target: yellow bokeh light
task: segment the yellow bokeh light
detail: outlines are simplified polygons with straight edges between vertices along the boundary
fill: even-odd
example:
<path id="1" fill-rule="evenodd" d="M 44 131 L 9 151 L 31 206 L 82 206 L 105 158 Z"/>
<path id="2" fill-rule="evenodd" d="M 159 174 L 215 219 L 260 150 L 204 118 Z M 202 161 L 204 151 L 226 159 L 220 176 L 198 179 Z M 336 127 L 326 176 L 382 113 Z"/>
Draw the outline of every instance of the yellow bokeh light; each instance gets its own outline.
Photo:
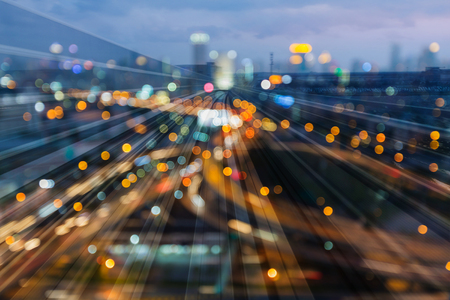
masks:
<path id="1" fill-rule="evenodd" d="M 8 245 L 10 245 L 14 243 L 15 242 L 15 238 L 13 236 L 9 236 L 5 239 L 5 243 Z"/>
<path id="2" fill-rule="evenodd" d="M 448 262 L 447 263 L 445 268 L 449 271 L 450 271 L 450 261 Z"/>
<path id="3" fill-rule="evenodd" d="M 120 95 L 123 99 L 124 98 L 128 99 L 129 97 L 129 93 L 126 91 L 124 91 L 120 93 Z"/>
<path id="4" fill-rule="evenodd" d="M 110 117 L 110 113 L 107 111 L 103 111 L 102 114 L 102 119 L 104 120 L 108 120 Z"/>
<path id="5" fill-rule="evenodd" d="M 430 142 L 430 148 L 432 148 L 434 150 L 438 149 L 439 146 L 439 142 L 435 140 L 434 140 Z"/>
<path id="6" fill-rule="evenodd" d="M 255 113 L 257 109 L 256 106 L 250 103 L 248 108 L 247 110 L 252 114 L 254 114 Z"/>
<path id="7" fill-rule="evenodd" d="M 438 165 L 435 163 L 431 163 L 429 166 L 429 170 L 432 172 L 434 172 L 438 171 Z"/>
<path id="8" fill-rule="evenodd" d="M 308 123 L 304 125 L 306 126 L 304 127 L 307 132 L 309 132 L 313 131 L 314 127 L 312 123 Z"/>
<path id="9" fill-rule="evenodd" d="M 256 118 L 253 122 L 253 127 L 258 128 L 259 128 L 263 125 L 262 124 L 261 120 L 257 119 Z"/>
<path id="10" fill-rule="evenodd" d="M 334 142 L 335 138 L 333 134 L 327 134 L 326 136 L 326 140 L 329 144 L 330 143 Z"/>
<path id="11" fill-rule="evenodd" d="M 75 211 L 81 211 L 83 207 L 83 205 L 79 202 L 75 202 L 77 203 L 74 203 L 73 207 Z"/>
<path id="12" fill-rule="evenodd" d="M 23 193 L 21 192 L 16 194 L 16 199 L 18 202 L 22 202 L 26 199 L 26 195 Z"/>
<path id="13" fill-rule="evenodd" d="M 105 266 L 109 269 L 113 268 L 115 265 L 115 263 L 113 259 L 107 259 L 105 262 Z"/>
<path id="14" fill-rule="evenodd" d="M 239 108 L 241 103 L 241 100 L 239 99 L 235 99 L 233 102 L 234 107 Z"/>
<path id="15" fill-rule="evenodd" d="M 403 161 L 403 154 L 401 153 L 396 153 L 394 156 L 394 160 L 397 162 L 399 162 Z"/>
<path id="16" fill-rule="evenodd" d="M 290 127 L 290 122 L 287 120 L 283 120 L 280 124 L 283 129 L 286 129 Z"/>
<path id="17" fill-rule="evenodd" d="M 77 104 L 77 109 L 81 111 L 85 110 L 87 107 L 87 103 L 84 101 L 79 101 Z"/>
<path id="18" fill-rule="evenodd" d="M 290 45 L 289 49 L 291 53 L 308 53 L 312 51 L 312 46 L 309 44 L 297 44 L 295 43 Z"/>
<path id="19" fill-rule="evenodd" d="M 110 157 L 110 155 L 108 151 L 103 151 L 101 154 L 101 158 L 104 160 L 108 160 Z"/>
<path id="20" fill-rule="evenodd" d="M 429 49 L 431 52 L 435 53 L 439 51 L 440 49 L 440 47 L 438 43 L 434 42 L 430 44 Z"/>
<path id="21" fill-rule="evenodd" d="M 339 127 L 335 126 L 333 126 L 330 131 L 332 135 L 336 136 L 337 135 L 341 132 L 340 131 Z"/>
<path id="22" fill-rule="evenodd" d="M 126 153 L 131 151 L 132 149 L 131 145 L 128 143 L 126 143 L 122 145 L 122 149 L 124 153 L 125 152 Z"/>
<path id="23" fill-rule="evenodd" d="M 85 170 L 88 166 L 87 162 L 83 161 L 80 161 L 78 165 L 79 169 L 81 170 Z"/>
<path id="24" fill-rule="evenodd" d="M 351 145 L 353 148 L 357 148 L 359 146 L 360 142 L 360 138 L 358 136 L 354 136 L 351 141 Z"/>
<path id="25" fill-rule="evenodd" d="M 157 166 L 157 170 L 160 172 L 164 172 L 168 171 L 168 165 L 165 163 L 159 163 Z"/>
<path id="26" fill-rule="evenodd" d="M 232 172 L 232 169 L 229 167 L 227 167 L 223 169 L 223 174 L 226 176 L 231 176 Z"/>
<path id="27" fill-rule="evenodd" d="M 428 230 L 427 226 L 423 225 L 420 225 L 418 228 L 418 232 L 421 234 L 426 234 Z"/>
<path id="28" fill-rule="evenodd" d="M 242 102 L 241 100 L 240 107 L 243 109 L 247 109 L 249 106 L 249 102 L 245 100 L 243 100 Z"/>
<path id="29" fill-rule="evenodd" d="M 376 152 L 374 153 L 381 154 L 382 154 L 384 150 L 384 147 L 380 145 L 377 145 L 374 150 Z"/>
<path id="30" fill-rule="evenodd" d="M 64 111 L 63 111 L 62 107 L 58 106 L 55 107 L 56 118 L 61 119 L 62 119 L 64 115 Z"/>
<path id="31" fill-rule="evenodd" d="M 54 109 L 49 109 L 51 110 L 47 111 L 47 118 L 51 120 L 56 118 L 56 113 Z"/>
<path id="32" fill-rule="evenodd" d="M 324 208 L 323 213 L 327 216 L 328 216 L 332 215 L 333 211 L 332 207 L 328 206 Z"/>
<path id="33" fill-rule="evenodd" d="M 113 97 L 115 100 L 119 100 L 120 98 L 120 93 L 121 95 L 120 91 L 114 91 L 113 93 Z"/>
<path id="34" fill-rule="evenodd" d="M 231 130 L 231 126 L 227 124 L 222 126 L 222 131 L 226 133 L 230 132 Z"/>
<path id="35" fill-rule="evenodd" d="M 205 159 L 209 159 L 211 156 L 211 152 L 209 150 L 205 150 L 204 152 L 203 150 L 202 157 Z"/>
<path id="36" fill-rule="evenodd" d="M 268 270 L 267 274 L 269 278 L 275 278 L 278 274 L 277 270 L 273 268 L 272 268 Z"/>
<path id="37" fill-rule="evenodd" d="M 260 190 L 261 195 L 266 196 L 268 195 L 270 191 L 268 187 L 262 187 Z"/>
<path id="38" fill-rule="evenodd" d="M 440 137 L 440 133 L 437 131 L 432 131 L 430 134 L 431 139 L 434 140 L 438 140 Z"/>
<path id="39" fill-rule="evenodd" d="M 130 180 L 126 179 L 123 179 L 122 181 L 122 185 L 125 189 L 126 188 L 130 187 L 131 183 Z"/>
<path id="40" fill-rule="evenodd" d="M 368 134 L 367 131 L 364 130 L 359 133 L 359 138 L 360 136 L 361 140 L 364 140 L 368 138 Z"/>
<path id="41" fill-rule="evenodd" d="M 169 140 L 173 142 L 175 142 L 177 139 L 178 135 L 175 133 L 173 132 L 169 134 Z"/>
<path id="42" fill-rule="evenodd" d="M 383 133 L 379 133 L 378 135 L 377 133 L 376 140 L 380 143 L 381 143 L 385 141 L 385 135 Z"/>
<path id="43" fill-rule="evenodd" d="M 269 78 L 270 83 L 275 84 L 281 84 L 282 82 L 282 77 L 279 75 L 271 75 Z"/>
<path id="44" fill-rule="evenodd" d="M 249 118 L 250 120 L 252 116 L 251 115 L 248 111 L 243 111 L 245 112 L 241 112 L 240 115 L 241 119 L 247 121 Z"/>
<path id="45" fill-rule="evenodd" d="M 292 55 L 289 59 L 290 63 L 296 65 L 301 64 L 303 60 L 301 56 L 299 55 Z"/>

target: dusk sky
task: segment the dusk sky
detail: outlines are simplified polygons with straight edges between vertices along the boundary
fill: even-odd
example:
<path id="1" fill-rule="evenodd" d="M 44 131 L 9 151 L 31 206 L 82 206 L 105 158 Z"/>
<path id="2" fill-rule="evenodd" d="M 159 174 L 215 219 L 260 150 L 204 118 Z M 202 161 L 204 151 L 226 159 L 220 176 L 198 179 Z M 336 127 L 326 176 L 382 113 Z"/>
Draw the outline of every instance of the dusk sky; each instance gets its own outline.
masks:
<path id="1" fill-rule="evenodd" d="M 160 60 L 164 56 L 169 56 L 172 64 L 187 64 L 192 62 L 192 51 L 189 39 L 191 32 L 202 31 L 208 33 L 211 39 L 207 49 L 220 51 L 237 50 L 239 60 L 248 57 L 268 69 L 269 53 L 274 52 L 275 62 L 287 63 L 290 53 L 288 49 L 291 43 L 308 43 L 312 45 L 315 58 L 326 49 L 344 68 L 350 68 L 352 61 L 356 59 L 378 63 L 382 70 L 388 67 L 392 43 L 401 45 L 401 58 L 416 57 L 433 42 L 439 43 L 440 47 L 438 58 L 447 61 L 450 57 L 450 32 L 447 28 L 450 24 L 450 0 L 421 1 L 417 0 L 344 1 L 300 1 L 296 0 L 278 1 L 259 0 L 255 1 L 236 0 L 218 1 L 179 0 L 167 1 L 125 1 L 111 0 L 88 1 L 18 0 L 13 2 L 61 21 L 75 27 Z"/>

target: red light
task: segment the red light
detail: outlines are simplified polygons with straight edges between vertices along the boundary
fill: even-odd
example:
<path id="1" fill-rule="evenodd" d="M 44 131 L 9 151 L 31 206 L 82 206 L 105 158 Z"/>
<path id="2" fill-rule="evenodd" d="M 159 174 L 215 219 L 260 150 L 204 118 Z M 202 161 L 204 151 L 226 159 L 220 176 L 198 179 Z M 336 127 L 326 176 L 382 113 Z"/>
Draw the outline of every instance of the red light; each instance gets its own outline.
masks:
<path id="1" fill-rule="evenodd" d="M 304 275 L 306 279 L 314 280 L 318 280 L 322 279 L 322 273 L 319 271 L 308 270 L 304 272 Z"/>
<path id="2" fill-rule="evenodd" d="M 214 90 L 214 87 L 212 83 L 206 83 L 204 86 L 204 88 L 205 92 L 210 93 Z"/>
<path id="3" fill-rule="evenodd" d="M 397 170 L 399 169 L 387 168 L 387 166 L 384 170 L 384 173 L 394 178 L 399 178 L 401 175 L 401 171 Z"/>
<path id="4" fill-rule="evenodd" d="M 239 172 L 239 179 L 241 180 L 245 180 L 247 176 L 246 172 L 242 171 L 243 172 Z"/>

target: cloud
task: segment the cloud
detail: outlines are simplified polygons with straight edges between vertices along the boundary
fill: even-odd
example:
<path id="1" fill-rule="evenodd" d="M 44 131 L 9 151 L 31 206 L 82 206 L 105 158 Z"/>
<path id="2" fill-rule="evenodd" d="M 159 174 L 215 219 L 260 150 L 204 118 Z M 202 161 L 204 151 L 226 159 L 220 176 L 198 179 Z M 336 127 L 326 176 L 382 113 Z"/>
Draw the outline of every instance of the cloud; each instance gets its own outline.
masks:
<path id="1" fill-rule="evenodd" d="M 347 62 L 355 56 L 370 57 L 377 60 L 387 60 L 389 53 L 389 45 L 393 42 L 404 43 L 418 49 L 434 40 L 447 40 L 448 35 L 441 24 L 448 24 L 450 8 L 450 1 L 438 0 L 425 2 L 417 0 L 380 0 L 376 2 L 345 0 L 338 1 L 288 0 L 284 1 L 254 0 L 205 1 L 195 0 L 147 1 L 141 0 L 126 3 L 118 0 L 81 1 L 69 0 L 62 2 L 47 0 L 17 0 L 22 4 L 50 15 L 80 28 L 144 53 L 150 53 L 158 58 L 167 53 L 176 53 L 177 49 L 183 51 L 175 58 L 187 63 L 191 60 L 187 50 L 189 37 L 192 32 L 201 31 L 207 32 L 211 37 L 211 46 L 217 48 L 233 48 L 246 55 L 265 57 L 269 51 L 278 51 L 277 57 L 287 58 L 290 53 L 286 50 L 291 42 L 310 42 L 318 51 L 325 50 L 337 53 L 333 56 Z M 387 52 L 381 56 L 380 51 Z"/>

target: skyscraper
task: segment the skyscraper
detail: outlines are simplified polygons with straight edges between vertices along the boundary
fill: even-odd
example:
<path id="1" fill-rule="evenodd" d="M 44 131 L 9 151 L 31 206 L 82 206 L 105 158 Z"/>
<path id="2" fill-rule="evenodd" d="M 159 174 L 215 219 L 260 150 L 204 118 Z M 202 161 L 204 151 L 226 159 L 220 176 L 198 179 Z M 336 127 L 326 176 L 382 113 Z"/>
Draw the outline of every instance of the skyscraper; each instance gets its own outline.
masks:
<path id="1" fill-rule="evenodd" d="M 204 33 L 194 33 L 190 35 L 190 40 L 193 46 L 193 55 L 194 59 L 193 64 L 196 65 L 201 65 L 206 64 L 207 60 L 207 42 L 208 44 L 210 38 L 208 34 Z"/>
<path id="2" fill-rule="evenodd" d="M 389 70 L 392 71 L 398 71 L 398 67 L 401 62 L 400 55 L 400 46 L 397 44 L 393 44 L 391 47 L 391 53 L 390 66 Z"/>

